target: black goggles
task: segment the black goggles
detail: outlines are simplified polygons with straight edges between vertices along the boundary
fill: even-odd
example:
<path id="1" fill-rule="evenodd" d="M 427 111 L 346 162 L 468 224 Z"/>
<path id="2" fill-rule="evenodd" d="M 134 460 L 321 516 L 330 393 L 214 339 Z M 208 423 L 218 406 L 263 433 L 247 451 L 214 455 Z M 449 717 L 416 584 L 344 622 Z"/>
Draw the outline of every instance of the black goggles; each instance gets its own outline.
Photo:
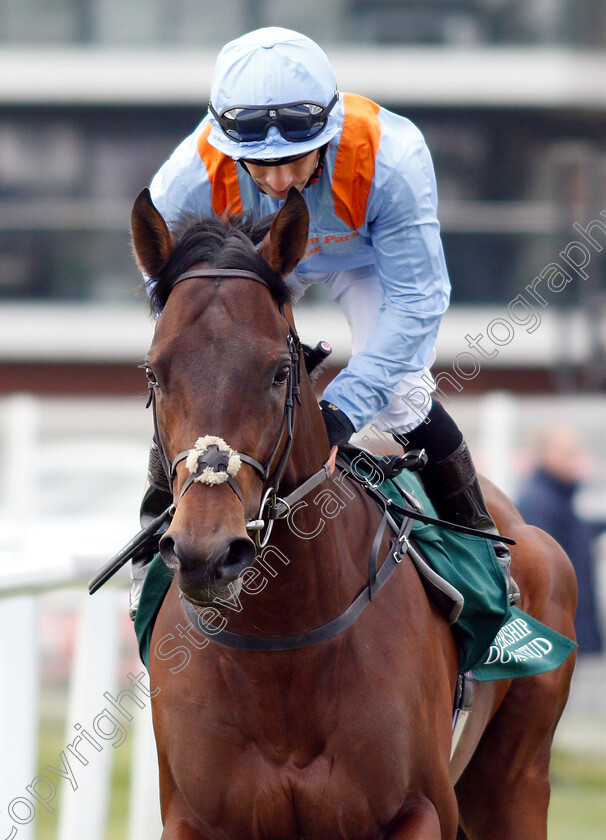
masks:
<path id="1" fill-rule="evenodd" d="M 209 101 L 209 110 L 225 134 L 231 139 L 239 143 L 260 141 L 266 137 L 270 127 L 276 126 L 283 138 L 291 142 L 302 142 L 316 136 L 323 130 L 330 112 L 338 100 L 338 92 L 336 92 L 327 106 L 309 102 L 299 102 L 268 106 L 237 106 L 224 109 L 220 115 Z"/>

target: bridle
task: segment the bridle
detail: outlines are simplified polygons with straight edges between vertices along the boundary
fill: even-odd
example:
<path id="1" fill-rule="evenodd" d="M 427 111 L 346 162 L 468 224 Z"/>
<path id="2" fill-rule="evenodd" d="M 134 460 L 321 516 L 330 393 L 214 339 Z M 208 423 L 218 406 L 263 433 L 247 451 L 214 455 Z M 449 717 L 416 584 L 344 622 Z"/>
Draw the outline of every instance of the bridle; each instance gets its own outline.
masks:
<path id="1" fill-rule="evenodd" d="M 171 461 L 166 452 L 159 426 L 156 407 L 155 392 L 158 382 L 148 381 L 149 393 L 147 407 L 152 406 L 154 433 L 163 466 L 171 488 L 174 483 L 178 465 L 185 461 L 190 471 L 177 498 L 163 514 L 164 521 L 174 516 L 178 505 L 184 495 L 195 482 L 208 483 L 227 483 L 240 500 L 242 507 L 246 508 L 244 497 L 234 474 L 229 474 L 229 453 L 254 469 L 261 479 L 264 488 L 257 517 L 246 523 L 247 530 L 254 531 L 257 547 L 263 548 L 267 545 L 275 520 L 288 516 L 291 506 L 329 476 L 334 468 L 334 462 L 329 461 L 316 473 L 285 498 L 279 498 L 278 492 L 291 452 L 294 440 L 295 416 L 296 404 L 300 405 L 301 343 L 297 332 L 286 316 L 284 308 L 281 304 L 279 310 L 289 326 L 287 345 L 289 357 L 284 410 L 278 435 L 272 450 L 264 464 L 247 454 L 231 450 L 219 439 L 202 449 L 196 446 L 178 453 Z M 196 278 L 216 279 L 226 277 L 250 279 L 260 283 L 269 289 L 268 282 L 255 272 L 239 269 L 210 268 L 190 270 L 178 276 L 174 282 L 171 289 L 183 281 Z"/>
<path id="2" fill-rule="evenodd" d="M 284 412 L 276 442 L 264 465 L 251 455 L 233 452 L 221 439 L 215 438 L 212 444 L 202 449 L 198 446 L 200 439 L 190 449 L 180 452 L 172 461 L 168 458 L 159 427 L 156 405 L 156 388 L 159 383 L 148 376 L 148 398 L 146 407 L 152 407 L 154 434 L 159 459 L 150 460 L 150 482 L 159 488 L 171 492 L 178 466 L 184 459 L 191 474 L 186 478 L 177 500 L 151 520 L 107 563 L 94 575 L 89 584 L 89 591 L 92 595 L 129 560 L 167 529 L 169 520 L 173 519 L 178 504 L 194 482 L 215 483 L 227 482 L 245 508 L 243 494 L 230 467 L 230 458 L 234 456 L 254 469 L 263 483 L 263 492 L 257 516 L 246 523 L 247 530 L 254 532 L 257 547 L 262 550 L 268 544 L 275 520 L 288 516 L 292 506 L 332 475 L 335 469 L 336 447 L 332 450 L 328 461 L 294 490 L 283 499 L 278 496 L 281 481 L 291 453 L 294 437 L 296 404 L 300 404 L 301 343 L 281 304 L 278 309 L 287 322 L 289 329 L 287 344 L 289 359 Z M 179 275 L 173 283 L 170 292 L 179 283 L 189 279 L 230 277 L 254 280 L 269 289 L 269 283 L 255 272 L 237 269 L 208 268 L 191 270 Z"/>

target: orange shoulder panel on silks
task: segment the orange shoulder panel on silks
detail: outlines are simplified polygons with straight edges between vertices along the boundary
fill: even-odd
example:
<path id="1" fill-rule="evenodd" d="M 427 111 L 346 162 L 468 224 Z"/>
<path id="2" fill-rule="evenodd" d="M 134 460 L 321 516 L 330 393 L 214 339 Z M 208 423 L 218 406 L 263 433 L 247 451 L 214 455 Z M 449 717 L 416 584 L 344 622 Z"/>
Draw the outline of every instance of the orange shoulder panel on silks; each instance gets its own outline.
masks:
<path id="1" fill-rule="evenodd" d="M 332 186 L 334 204 L 337 215 L 352 229 L 358 229 L 364 222 L 368 198 L 375 171 L 375 161 L 379 146 L 381 129 L 378 117 L 379 106 L 370 100 L 358 95 L 346 93 L 344 97 L 344 121 L 335 163 Z"/>
<path id="2" fill-rule="evenodd" d="M 208 123 L 200 136 L 197 143 L 198 152 L 205 165 L 211 186 L 212 206 L 213 213 L 220 218 L 224 213 L 237 214 L 242 213 L 242 202 L 240 193 L 237 169 L 237 164 L 233 160 L 216 149 L 206 141 L 212 127 Z"/>

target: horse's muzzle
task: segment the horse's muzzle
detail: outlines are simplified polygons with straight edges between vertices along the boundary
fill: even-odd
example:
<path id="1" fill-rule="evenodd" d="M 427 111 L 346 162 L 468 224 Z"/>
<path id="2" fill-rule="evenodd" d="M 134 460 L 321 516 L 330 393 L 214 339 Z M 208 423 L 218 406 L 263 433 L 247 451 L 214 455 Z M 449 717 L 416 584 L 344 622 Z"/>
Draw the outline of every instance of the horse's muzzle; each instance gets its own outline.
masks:
<path id="1" fill-rule="evenodd" d="M 177 576 L 179 585 L 182 591 L 194 599 L 202 592 L 208 593 L 216 586 L 224 585 L 237 579 L 243 571 L 252 565 L 255 559 L 255 545 L 249 537 L 236 537 L 224 539 L 216 543 L 213 547 L 207 546 L 205 552 L 198 544 L 171 534 L 170 530 L 160 539 L 160 550 L 165 563 Z"/>

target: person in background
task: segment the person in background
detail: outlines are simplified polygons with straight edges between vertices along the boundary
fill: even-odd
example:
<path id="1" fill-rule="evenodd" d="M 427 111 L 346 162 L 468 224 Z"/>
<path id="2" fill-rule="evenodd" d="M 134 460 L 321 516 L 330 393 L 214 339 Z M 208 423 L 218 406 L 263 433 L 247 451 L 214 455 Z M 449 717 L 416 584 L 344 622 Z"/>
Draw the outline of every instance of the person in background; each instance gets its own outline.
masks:
<path id="1" fill-rule="evenodd" d="M 537 438 L 536 453 L 536 468 L 521 489 L 518 501 L 519 511 L 527 522 L 546 531 L 559 543 L 569 556 L 575 568 L 578 580 L 578 603 L 575 624 L 580 653 L 597 653 L 603 651 L 603 638 L 599 615 L 594 554 L 595 538 L 606 529 L 606 521 L 588 522 L 576 512 L 574 503 L 576 494 L 589 472 L 590 464 L 587 455 L 582 448 L 576 430 L 568 425 L 556 424 L 544 428 Z"/>

